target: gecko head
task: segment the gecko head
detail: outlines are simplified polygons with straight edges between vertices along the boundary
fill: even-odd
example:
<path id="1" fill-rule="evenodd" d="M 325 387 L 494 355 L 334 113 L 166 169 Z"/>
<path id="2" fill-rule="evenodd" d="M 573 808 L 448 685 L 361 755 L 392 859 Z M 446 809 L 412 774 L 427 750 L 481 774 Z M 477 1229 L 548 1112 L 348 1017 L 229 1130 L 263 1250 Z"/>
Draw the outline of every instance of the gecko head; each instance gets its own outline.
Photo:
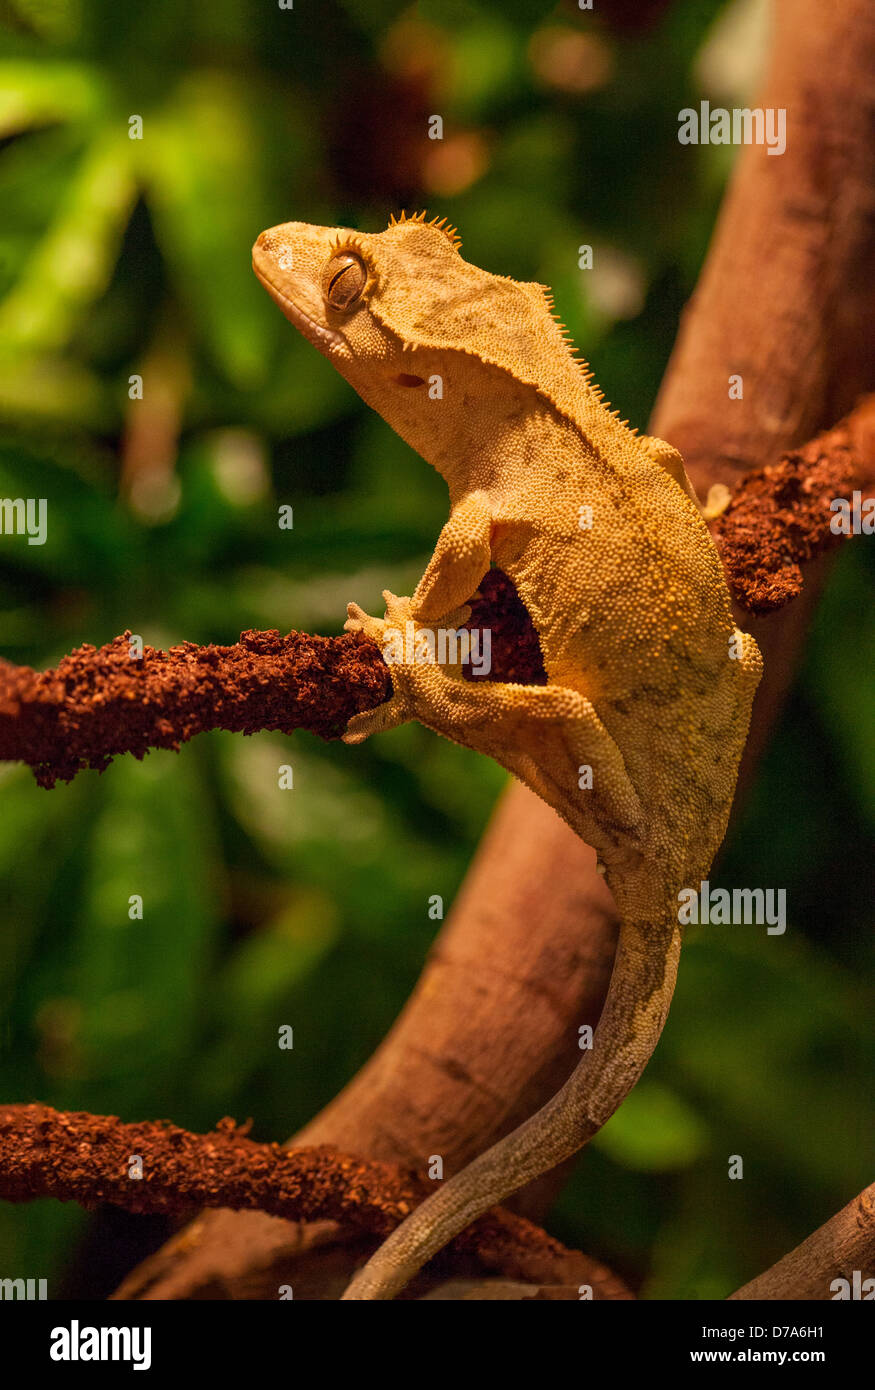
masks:
<path id="1" fill-rule="evenodd" d="M 389 400 L 398 388 L 397 376 L 413 377 L 413 356 L 423 340 L 419 322 L 452 291 L 453 269 L 462 265 L 455 232 L 436 221 L 425 223 L 423 214 L 410 219 L 403 215 L 383 232 L 373 234 L 293 222 L 270 228 L 259 236 L 253 248 L 253 267 L 256 275 L 289 320 L 359 389 L 365 387 Z"/>
<path id="2" fill-rule="evenodd" d="M 470 428 L 474 415 L 488 413 L 493 393 L 489 390 L 487 362 L 513 369 L 513 362 L 495 361 L 494 345 L 510 341 L 524 360 L 531 360 L 531 344 L 525 339 L 534 306 L 549 321 L 543 289 L 484 271 L 462 259 L 457 234 L 441 221 L 403 215 L 378 234 L 292 222 L 262 232 L 253 248 L 254 272 L 290 321 L 328 358 L 373 409 L 429 461 L 437 463 L 448 442 L 449 415 L 434 403 L 444 395 L 444 382 L 463 353 L 465 360 L 465 411 Z M 479 351 L 478 342 L 492 346 L 493 352 Z M 441 387 L 431 390 L 437 377 Z"/>

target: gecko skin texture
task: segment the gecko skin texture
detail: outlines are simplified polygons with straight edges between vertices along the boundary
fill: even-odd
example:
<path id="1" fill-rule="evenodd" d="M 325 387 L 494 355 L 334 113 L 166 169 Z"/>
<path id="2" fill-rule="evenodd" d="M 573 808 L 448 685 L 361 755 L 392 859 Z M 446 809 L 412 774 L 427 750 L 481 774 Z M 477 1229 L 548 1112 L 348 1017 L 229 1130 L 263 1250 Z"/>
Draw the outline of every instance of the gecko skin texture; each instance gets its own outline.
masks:
<path id="1" fill-rule="evenodd" d="M 593 1040 L 562 1089 L 534 1116 L 446 1182 L 395 1231 L 354 1278 L 345 1299 L 391 1298 L 454 1235 L 487 1209 L 582 1147 L 616 1109 L 640 1076 L 659 1038 L 673 992 L 679 955 L 678 892 L 705 879 L 724 834 L 762 664 L 756 643 L 734 626 L 723 570 L 677 451 L 660 440 L 639 436 L 610 409 L 558 323 L 546 288 L 484 271 L 462 259 L 455 232 L 419 214 L 374 235 L 292 222 L 262 232 L 253 249 L 254 272 L 286 315 L 394 430 L 442 474 L 449 488 L 450 515 L 413 597 L 385 594 L 386 616 L 373 618 L 351 603 L 347 628 L 364 632 L 393 655 L 391 700 L 351 719 L 345 738 L 353 743 L 410 719 L 495 759 L 545 800 L 597 854 L 622 922 L 609 991 Z M 493 562 L 512 578 L 537 630 L 549 683 L 545 686 L 466 681 L 458 665 L 430 659 L 424 637 L 400 650 L 396 633 L 453 629 L 467 618 L 469 601 Z"/>

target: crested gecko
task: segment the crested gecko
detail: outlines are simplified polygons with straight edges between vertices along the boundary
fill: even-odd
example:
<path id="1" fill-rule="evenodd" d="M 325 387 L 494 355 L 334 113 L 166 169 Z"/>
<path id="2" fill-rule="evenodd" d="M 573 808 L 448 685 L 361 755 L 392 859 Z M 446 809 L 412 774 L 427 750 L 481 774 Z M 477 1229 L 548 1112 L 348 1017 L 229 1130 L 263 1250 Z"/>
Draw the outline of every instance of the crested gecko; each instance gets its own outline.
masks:
<path id="1" fill-rule="evenodd" d="M 735 626 L 721 564 L 678 452 L 661 440 L 639 435 L 609 409 L 586 364 L 578 359 L 545 287 L 484 271 L 462 259 L 458 235 L 441 220 L 403 214 L 377 235 L 292 221 L 263 231 L 253 247 L 253 270 L 285 315 L 390 425 L 445 477 L 451 512 L 412 598 L 385 593 L 386 616 L 377 619 L 351 603 L 346 628 L 366 632 L 392 657 L 393 693 L 387 703 L 352 718 L 344 736 L 351 744 L 413 718 L 439 734 L 491 756 L 543 798 L 594 850 L 622 920 L 610 986 L 595 1034 L 567 1082 L 542 1109 L 444 1184 L 393 1233 L 354 1277 L 345 1299 L 392 1298 L 433 1254 L 481 1213 L 581 1148 L 613 1113 L 639 1078 L 659 1038 L 673 992 L 679 956 L 678 892 L 704 879 L 724 834 L 762 662 L 755 641 Z M 452 651 L 442 663 L 425 634 L 455 629 L 471 612 L 467 605 L 493 562 L 512 578 L 538 632 L 548 683 L 543 686 L 466 681 Z"/>

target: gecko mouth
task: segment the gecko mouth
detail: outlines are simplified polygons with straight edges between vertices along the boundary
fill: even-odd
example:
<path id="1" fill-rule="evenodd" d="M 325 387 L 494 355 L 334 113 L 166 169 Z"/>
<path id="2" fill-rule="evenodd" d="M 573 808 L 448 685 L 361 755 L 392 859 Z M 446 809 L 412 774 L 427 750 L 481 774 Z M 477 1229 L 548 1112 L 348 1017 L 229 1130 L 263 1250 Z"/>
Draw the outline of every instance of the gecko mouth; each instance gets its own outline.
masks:
<path id="1" fill-rule="evenodd" d="M 334 352 L 345 347 L 345 341 L 341 334 L 315 320 L 277 286 L 261 268 L 253 255 L 253 270 L 257 278 L 293 325 L 316 346 L 324 351 Z"/>

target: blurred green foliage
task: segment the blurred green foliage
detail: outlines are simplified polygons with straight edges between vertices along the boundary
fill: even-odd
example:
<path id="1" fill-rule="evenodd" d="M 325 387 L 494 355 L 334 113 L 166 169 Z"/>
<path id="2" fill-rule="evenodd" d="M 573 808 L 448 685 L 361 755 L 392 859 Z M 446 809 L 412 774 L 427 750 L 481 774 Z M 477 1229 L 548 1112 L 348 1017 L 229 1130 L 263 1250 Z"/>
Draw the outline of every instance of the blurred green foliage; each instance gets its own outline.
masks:
<path id="1" fill-rule="evenodd" d="M 234 641 L 245 626 L 337 632 L 349 597 L 373 608 L 383 586 L 410 592 L 445 516 L 445 487 L 284 321 L 249 272 L 249 246 L 261 228 L 290 218 L 380 228 L 391 211 L 427 204 L 459 225 L 471 261 L 548 285 L 608 396 L 643 426 L 702 258 L 729 166 L 726 150 L 679 151 L 676 112 L 713 85 L 715 44 L 732 50 L 730 97 L 743 97 L 761 57 L 733 3 L 675 0 L 650 28 L 615 29 L 569 5 L 432 0 L 298 0 L 292 11 L 241 0 L 120 8 L 106 0 L 4 0 L 0 69 L 0 495 L 49 498 L 49 544 L 0 543 L 0 649 L 7 659 L 44 667 L 84 640 L 100 644 L 128 626 L 151 643 Z M 253 1118 L 255 1137 L 282 1138 L 331 1098 L 378 1043 L 412 986 L 432 934 L 428 896 L 452 899 L 505 776 L 492 765 L 410 726 L 353 750 L 309 738 L 213 736 L 42 792 L 23 768 L 1 769 L 0 1095 L 207 1129 L 224 1113 Z M 865 679 L 875 656 L 859 622 L 872 583 L 872 555 L 856 544 L 837 563 L 785 716 L 714 882 L 787 887 L 791 923 L 784 938 L 753 928 L 692 931 L 666 1036 L 643 1082 L 586 1155 L 552 1218 L 557 1233 L 612 1263 L 653 1298 L 720 1297 L 796 1243 L 868 1181 L 872 1036 L 862 992 L 872 977 L 871 915 L 863 880 L 875 814 L 875 727 Z M 94 1270 L 96 1218 L 55 1203 L 0 1208 L 0 1273 L 51 1276 L 53 1288 L 102 1295 L 161 1229 L 129 1220 L 116 1264 Z M 293 761 L 295 792 L 277 791 L 277 766 Z M 744 1182 L 726 1181 L 729 1154 L 745 1157 Z M 578 271 L 577 247 L 596 246 L 596 270 Z M 294 532 L 276 527 L 281 503 L 295 505 Z M 294 1052 L 277 1049 L 279 1024 L 294 1025 Z M 438 111 L 446 139 L 429 143 L 427 121 Z M 132 893 L 144 897 L 143 922 L 127 918 Z M 132 376 L 143 376 L 143 400 L 128 395 Z"/>

